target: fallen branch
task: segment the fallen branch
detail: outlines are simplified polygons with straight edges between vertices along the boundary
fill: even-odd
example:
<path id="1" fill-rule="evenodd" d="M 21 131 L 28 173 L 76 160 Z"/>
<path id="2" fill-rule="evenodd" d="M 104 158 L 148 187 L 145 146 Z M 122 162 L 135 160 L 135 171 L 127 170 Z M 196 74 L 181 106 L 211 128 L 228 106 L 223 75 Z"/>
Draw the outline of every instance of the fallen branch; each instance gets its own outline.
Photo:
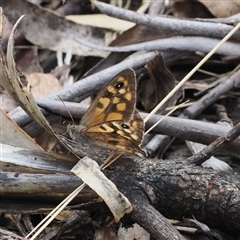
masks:
<path id="1" fill-rule="evenodd" d="M 240 231 L 240 179 L 238 175 L 229 175 L 209 169 L 187 164 L 186 161 L 165 161 L 153 159 L 131 159 L 126 157 L 122 157 L 113 165 L 114 171 L 105 170 L 104 172 L 109 179 L 113 181 L 121 192 L 131 201 L 135 195 L 142 193 L 147 197 L 149 206 L 150 205 L 166 217 L 180 220 L 184 217 L 192 217 L 192 214 L 200 221 L 214 228 L 223 228 L 229 231 Z M 12 152 L 7 148 L 9 153 L 7 159 L 4 153 L 1 165 L 3 170 L 1 174 L 1 203 L 7 198 L 17 201 L 21 198 L 25 199 L 27 205 L 22 204 L 26 210 L 30 205 L 26 201 L 31 199 L 31 210 L 34 204 L 34 200 L 39 203 L 40 198 L 42 202 L 57 201 L 65 197 L 78 186 L 82 183 L 79 179 L 69 172 L 74 163 L 66 162 L 61 154 L 63 160 L 59 160 L 48 153 L 12 148 L 16 151 Z M 75 199 L 78 203 L 93 200 L 96 195 L 88 188 Z M 18 210 L 14 204 L 10 204 L 14 209 L 8 209 L 9 212 Z M 138 219 L 139 222 L 144 228 L 142 219 Z M 28 164 L 29 159 L 35 160 Z M 87 207 L 92 210 L 92 204 Z M 2 145 L 4 150 L 6 145 Z M 15 159 L 13 163 L 11 159 Z"/>

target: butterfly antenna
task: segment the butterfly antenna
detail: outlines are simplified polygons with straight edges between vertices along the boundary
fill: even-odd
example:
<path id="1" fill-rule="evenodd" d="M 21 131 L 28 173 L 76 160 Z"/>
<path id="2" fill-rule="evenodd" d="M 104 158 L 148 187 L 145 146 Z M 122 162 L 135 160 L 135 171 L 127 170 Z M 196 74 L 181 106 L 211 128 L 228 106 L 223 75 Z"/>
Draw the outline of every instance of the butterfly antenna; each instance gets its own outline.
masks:
<path id="1" fill-rule="evenodd" d="M 74 124 L 75 124 L 74 120 L 70 112 L 65 104 L 63 100 L 60 96 L 57 95 L 57 97 L 61 100 L 63 104 L 71 119 Z"/>

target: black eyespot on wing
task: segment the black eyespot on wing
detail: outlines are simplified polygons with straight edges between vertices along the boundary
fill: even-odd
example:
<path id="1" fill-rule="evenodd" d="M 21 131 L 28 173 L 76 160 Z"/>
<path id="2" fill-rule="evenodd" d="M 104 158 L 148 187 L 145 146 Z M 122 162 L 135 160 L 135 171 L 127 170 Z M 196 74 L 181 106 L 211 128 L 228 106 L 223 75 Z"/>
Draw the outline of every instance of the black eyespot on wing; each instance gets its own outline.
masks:
<path id="1" fill-rule="evenodd" d="M 129 126 L 125 124 L 121 124 L 121 128 L 122 127 L 125 129 L 129 129 Z"/>
<path id="2" fill-rule="evenodd" d="M 121 89 L 124 85 L 124 83 L 122 82 L 118 82 L 115 86 L 116 89 Z"/>

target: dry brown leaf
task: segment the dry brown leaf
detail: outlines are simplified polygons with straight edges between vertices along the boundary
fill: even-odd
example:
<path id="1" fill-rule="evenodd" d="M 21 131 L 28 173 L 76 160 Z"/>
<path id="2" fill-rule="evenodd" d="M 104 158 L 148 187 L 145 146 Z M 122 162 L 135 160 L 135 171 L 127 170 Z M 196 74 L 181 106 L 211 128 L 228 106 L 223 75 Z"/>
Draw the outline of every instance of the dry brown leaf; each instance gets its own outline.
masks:
<path id="1" fill-rule="evenodd" d="M 138 93 L 138 100 L 144 108 L 145 111 L 150 112 L 175 86 L 175 79 L 172 73 L 168 70 L 166 66 L 163 58 L 159 52 L 154 59 L 148 62 L 145 66 L 148 74 L 146 74 L 140 78 L 139 82 Z M 165 109 L 168 106 L 174 106 L 179 94 L 177 94 L 169 100 L 161 109 Z"/>
<path id="2" fill-rule="evenodd" d="M 118 231 L 118 240 L 126 240 L 124 239 L 133 240 L 150 240 L 150 234 L 144 229 L 137 224 L 133 224 L 133 227 L 127 228 L 127 229 L 121 226 Z"/>
<path id="3" fill-rule="evenodd" d="M 117 240 L 115 228 L 111 225 L 109 226 L 105 224 L 99 231 L 96 231 L 94 238 L 96 240 Z"/>
<path id="4" fill-rule="evenodd" d="M 0 108 L 1 121 L 0 128 L 0 137 L 1 143 L 8 145 L 34 150 L 42 150 L 40 146 L 35 143 L 32 138 L 29 137 L 9 116 Z"/>
<path id="5" fill-rule="evenodd" d="M 236 14 L 240 12 L 240 1 L 232 0 L 221 0 L 223 1 L 215 0 L 199 0 L 199 2 L 200 2 L 207 7 L 207 8 L 215 17 L 219 18 L 223 18 Z"/>
<path id="6" fill-rule="evenodd" d="M 180 18 L 212 18 L 213 16 L 211 12 L 207 9 L 207 7 L 200 2 L 199 1 L 183 0 L 175 0 L 172 11 L 173 11 L 173 16 Z"/>
<path id="7" fill-rule="evenodd" d="M 55 51 L 67 52 L 71 50 L 73 54 L 84 56 L 106 56 L 106 53 L 87 48 L 81 45 L 74 40 L 77 38 L 83 38 L 90 42 L 103 45 L 104 43 L 102 36 L 104 31 L 87 26 L 80 25 L 68 20 L 52 11 L 36 5 L 28 1 L 18 1 L 12 0 L 4 1 L 0 0 L 0 5 L 3 9 L 6 16 L 11 23 L 15 23 L 20 16 L 25 14 L 25 17 L 22 23 L 18 28 L 21 33 L 23 33 L 26 39 L 36 45 Z"/>
<path id="8" fill-rule="evenodd" d="M 119 32 L 125 31 L 129 29 L 135 25 L 135 23 L 107 16 L 108 15 L 100 14 L 93 14 L 89 15 L 70 15 L 66 16 L 66 19 L 73 21 L 79 24 L 95 27 L 111 30 Z"/>
<path id="9" fill-rule="evenodd" d="M 62 88 L 57 78 L 55 78 L 52 74 L 38 73 L 31 73 L 33 74 L 26 75 L 26 77 L 31 87 L 31 91 L 34 97 L 40 97 L 48 94 L 59 90 Z"/>
<path id="10" fill-rule="evenodd" d="M 115 184 L 108 179 L 101 171 L 99 165 L 94 161 L 87 157 L 84 157 L 75 165 L 71 171 L 80 178 L 85 183 L 95 191 L 104 201 L 109 208 L 113 215 L 116 222 L 118 222 L 126 213 L 130 213 L 132 210 L 132 206 L 128 199 L 120 192 L 118 190 Z"/>
<path id="11" fill-rule="evenodd" d="M 240 9 L 240 3 L 239 1 L 231 0 L 225 0 L 220 1 L 216 0 L 200 0 L 196 1 L 188 0 L 175 0 L 175 2 L 173 6 L 173 14 L 175 17 L 184 18 L 212 18 L 214 17 L 219 18 L 223 18 L 239 13 Z"/>
<path id="12" fill-rule="evenodd" d="M 7 113 L 11 111 L 17 107 L 18 106 L 14 100 L 13 101 L 12 97 L 9 96 L 5 90 L 2 90 L 0 93 L 0 99 L 1 107 L 4 111 L 5 112 Z"/>

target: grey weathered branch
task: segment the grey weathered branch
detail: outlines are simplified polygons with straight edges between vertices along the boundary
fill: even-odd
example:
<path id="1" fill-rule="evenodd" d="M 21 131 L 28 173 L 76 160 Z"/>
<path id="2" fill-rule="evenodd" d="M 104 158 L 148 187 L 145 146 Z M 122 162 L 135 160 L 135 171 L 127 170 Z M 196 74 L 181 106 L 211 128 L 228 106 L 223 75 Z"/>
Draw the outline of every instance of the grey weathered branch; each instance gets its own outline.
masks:
<path id="1" fill-rule="evenodd" d="M 96 49 L 102 51 L 120 52 L 143 51 L 143 50 L 148 51 L 158 50 L 159 51 L 187 51 L 192 52 L 201 51 L 205 53 L 209 52 L 219 43 L 220 39 L 214 39 L 206 37 L 200 37 L 177 36 L 179 37 L 174 37 L 149 41 L 145 41 L 141 43 L 137 43 L 123 46 L 118 46 L 110 47 L 91 43 L 86 40 L 78 38 L 76 39 L 79 43 L 92 49 Z M 230 55 L 235 56 L 240 56 L 240 47 L 238 43 L 230 42 L 225 42 L 218 50 L 217 48 L 216 54 Z"/>
<path id="2" fill-rule="evenodd" d="M 74 84 L 63 89 L 50 95 L 41 98 L 48 101 L 55 99 L 60 99 L 56 96 L 60 96 L 62 100 L 70 100 L 82 95 L 87 95 L 86 94 L 90 95 L 93 93 L 92 90 L 93 88 L 95 93 L 100 90 L 107 81 L 108 81 L 115 75 L 119 72 L 127 68 L 135 68 L 143 65 L 147 62 L 152 59 L 156 56 L 156 52 L 147 52 L 149 53 L 142 54 L 131 58 L 127 60 L 101 71 L 90 76 L 82 79 Z M 30 119 L 26 113 L 20 108 L 19 108 L 8 114 L 18 125 L 22 126 L 29 122 Z"/>
<path id="3" fill-rule="evenodd" d="M 166 217 L 171 218 L 180 219 L 194 215 L 198 220 L 212 227 L 230 230 L 240 231 L 240 178 L 236 173 L 231 175 L 192 165 L 188 165 L 185 160 L 179 161 L 165 161 L 153 159 L 134 159 L 126 157 L 121 157 L 108 172 L 108 170 L 103 171 L 109 179 L 111 179 L 124 194 L 131 199 L 138 190 L 148 197 L 149 204 Z M 28 199 L 32 199 L 32 204 L 37 200 L 41 199 L 42 201 L 57 200 L 66 196 L 78 186 L 81 184 L 80 180 L 69 172 L 75 162 L 64 161 L 64 156 L 59 160 L 55 157 L 47 153 L 25 150 L 14 148 L 16 152 L 11 152 L 8 148 L 8 156 L 4 152 L 1 162 L 2 169 L 0 190 L 1 194 L 1 202 L 6 198 L 13 198 L 15 201 L 20 198 Z M 93 199 L 94 195 L 88 188 L 76 198 L 79 203 L 84 201 Z"/>
<path id="4" fill-rule="evenodd" d="M 222 38 L 229 32 L 233 29 L 233 27 L 225 24 L 208 22 L 202 22 L 190 20 L 177 19 L 168 17 L 152 17 L 143 14 L 139 14 L 129 10 L 119 8 L 99 1 L 95 1 L 95 5 L 101 12 L 111 16 L 126 20 L 151 27 L 152 27 L 161 31 L 174 31 L 178 33 L 178 35 L 201 36 L 209 37 L 214 38 Z M 233 37 L 233 39 L 240 39 L 240 32 L 238 31 Z"/>
<path id="5" fill-rule="evenodd" d="M 216 138 L 225 133 L 229 130 L 229 128 L 213 123 L 205 122 L 197 120 L 184 119 L 180 118 L 167 116 L 159 125 L 154 128 L 154 131 L 158 133 L 186 140 L 197 142 L 204 144 L 209 144 L 215 140 Z M 39 105 L 47 110 L 54 112 L 63 116 L 69 117 L 69 115 L 63 107 L 62 102 L 58 101 L 50 101 L 52 102 L 44 101 L 40 101 L 42 102 L 37 102 Z M 73 117 L 80 118 L 85 112 L 87 108 L 76 103 L 71 103 L 65 102 L 67 108 L 71 113 Z M 240 138 L 237 138 L 236 140 L 230 143 L 225 146 L 227 150 L 234 152 L 232 153 L 240 154 Z M 146 125 L 146 130 L 153 125 L 160 119 L 164 117 L 161 115 L 153 115 Z M 141 115 L 144 119 L 148 114 L 146 113 L 141 113 Z M 33 134 L 27 129 L 25 129 L 31 136 Z"/>
<path id="6" fill-rule="evenodd" d="M 200 99 L 192 105 L 187 108 L 187 109 L 183 111 L 185 112 L 179 116 L 181 117 L 188 118 L 193 118 L 197 116 L 205 109 L 213 103 L 221 97 L 219 96 L 221 96 L 240 84 L 240 70 L 237 70 L 237 71 L 225 76 L 218 80 L 221 82 L 219 85 L 212 89 Z"/>

